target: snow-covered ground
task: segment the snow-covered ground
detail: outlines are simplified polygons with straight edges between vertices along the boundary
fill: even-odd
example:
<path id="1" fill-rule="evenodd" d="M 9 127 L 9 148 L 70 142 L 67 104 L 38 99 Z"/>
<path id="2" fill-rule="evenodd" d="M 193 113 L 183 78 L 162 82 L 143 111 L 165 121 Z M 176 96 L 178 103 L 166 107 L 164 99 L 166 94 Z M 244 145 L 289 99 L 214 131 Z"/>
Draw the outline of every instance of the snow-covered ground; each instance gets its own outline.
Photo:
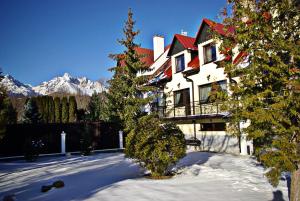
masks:
<path id="1" fill-rule="evenodd" d="M 49 201 L 86 200 L 129 201 L 162 200 L 166 201 L 187 200 L 215 201 L 219 200 L 230 201 L 256 201 L 284 200 L 288 201 L 288 196 L 287 182 L 284 178 L 280 181 L 280 185 L 275 189 L 269 184 L 264 176 L 264 169 L 256 163 L 253 159 L 243 156 L 235 156 L 227 154 L 217 154 L 201 152 L 189 152 L 187 156 L 180 161 L 176 168 L 181 173 L 170 179 L 160 180 L 154 180 L 143 177 L 144 171 L 130 160 L 124 158 L 124 155 L 120 153 L 111 153 L 101 154 L 85 157 L 77 156 L 42 159 L 34 163 L 19 162 L 0 163 L 0 201 L 4 195 L 15 194 L 18 201 L 35 200 Z M 51 184 L 54 180 L 62 179 L 65 183 L 65 187 L 60 189 L 53 189 L 45 193 L 41 193 L 40 189 L 42 185 Z"/>

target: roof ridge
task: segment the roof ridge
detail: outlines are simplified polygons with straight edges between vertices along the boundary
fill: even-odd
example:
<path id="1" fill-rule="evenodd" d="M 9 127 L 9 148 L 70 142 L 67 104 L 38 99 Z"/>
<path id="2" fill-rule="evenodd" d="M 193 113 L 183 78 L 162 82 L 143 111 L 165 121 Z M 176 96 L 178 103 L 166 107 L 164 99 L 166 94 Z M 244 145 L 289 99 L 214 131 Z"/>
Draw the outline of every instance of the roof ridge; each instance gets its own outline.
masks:
<path id="1" fill-rule="evenodd" d="M 185 37 L 193 39 L 196 39 L 194 37 L 182 35 L 183 34 L 175 34 L 175 36 Z"/>

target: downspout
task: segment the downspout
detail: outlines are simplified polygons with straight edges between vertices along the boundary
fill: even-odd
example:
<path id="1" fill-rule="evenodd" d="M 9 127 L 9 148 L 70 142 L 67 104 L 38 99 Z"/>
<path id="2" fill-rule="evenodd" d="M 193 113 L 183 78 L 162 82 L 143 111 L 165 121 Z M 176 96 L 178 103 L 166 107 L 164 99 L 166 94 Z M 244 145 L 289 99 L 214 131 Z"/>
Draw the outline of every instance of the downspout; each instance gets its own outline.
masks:
<path id="1" fill-rule="evenodd" d="M 184 79 L 185 78 L 187 82 L 191 82 L 192 84 L 192 103 L 193 111 L 193 115 L 195 115 L 195 109 L 194 94 L 194 81 L 192 79 L 188 78 L 187 74 L 183 74 Z M 194 120 L 192 121 L 194 128 L 194 140 L 197 139 L 196 134 L 196 121 Z"/>
<path id="2" fill-rule="evenodd" d="M 186 80 L 187 82 L 191 82 L 192 84 L 192 103 L 193 111 L 193 115 L 195 115 L 195 109 L 194 94 L 194 81 L 192 79 L 188 78 L 189 77 L 185 74 L 183 74 L 183 76 Z"/>

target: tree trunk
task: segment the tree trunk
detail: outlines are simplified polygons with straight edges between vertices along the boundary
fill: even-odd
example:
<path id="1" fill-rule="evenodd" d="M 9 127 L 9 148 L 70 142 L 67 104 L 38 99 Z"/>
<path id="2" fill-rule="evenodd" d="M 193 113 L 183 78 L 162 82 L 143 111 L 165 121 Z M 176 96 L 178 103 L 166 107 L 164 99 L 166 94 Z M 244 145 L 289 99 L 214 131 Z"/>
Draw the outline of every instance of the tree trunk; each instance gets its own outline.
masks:
<path id="1" fill-rule="evenodd" d="M 290 201 L 300 201 L 300 164 L 298 164 L 298 169 L 292 173 L 291 184 L 291 190 L 290 197 Z"/>

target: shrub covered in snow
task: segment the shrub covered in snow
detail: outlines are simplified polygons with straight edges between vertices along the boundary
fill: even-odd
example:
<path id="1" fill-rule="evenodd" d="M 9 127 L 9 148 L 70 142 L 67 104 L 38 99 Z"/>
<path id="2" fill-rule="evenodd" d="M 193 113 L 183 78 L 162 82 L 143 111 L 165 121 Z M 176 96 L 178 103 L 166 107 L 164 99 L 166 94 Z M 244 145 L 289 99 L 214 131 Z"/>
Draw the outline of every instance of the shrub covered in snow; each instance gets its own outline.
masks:
<path id="1" fill-rule="evenodd" d="M 175 164 L 180 159 L 185 156 L 186 147 L 185 142 L 184 135 L 181 131 L 175 124 L 171 123 L 162 124 L 160 120 L 152 115 L 148 115 L 139 119 L 138 126 L 129 133 L 126 139 L 126 148 L 125 152 L 127 156 L 134 159 L 147 169 L 151 171 L 152 176 L 155 177 L 164 175 L 168 174 L 168 171 L 171 165 Z"/>

